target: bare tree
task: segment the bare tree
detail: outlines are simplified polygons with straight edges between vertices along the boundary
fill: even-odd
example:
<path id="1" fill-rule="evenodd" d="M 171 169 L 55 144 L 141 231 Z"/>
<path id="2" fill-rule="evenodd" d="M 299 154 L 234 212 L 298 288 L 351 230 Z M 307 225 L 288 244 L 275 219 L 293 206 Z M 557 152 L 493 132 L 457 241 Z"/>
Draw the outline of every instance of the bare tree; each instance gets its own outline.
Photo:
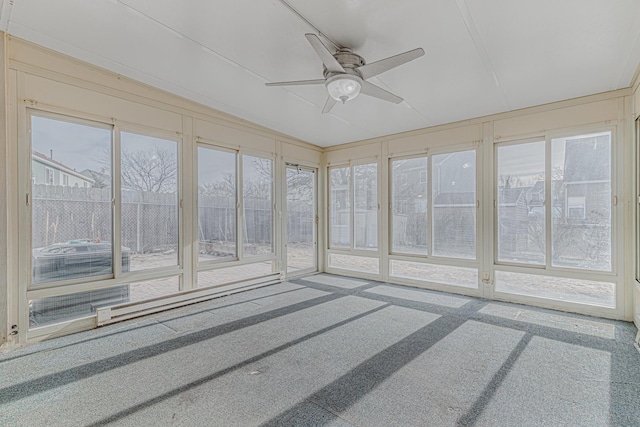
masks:
<path id="1" fill-rule="evenodd" d="M 137 190 L 155 192 L 175 192 L 177 179 L 177 165 L 176 156 L 174 152 L 157 147 L 152 150 L 148 150 L 130 151 L 123 148 L 122 153 L 121 167 L 122 185 Z"/>
<path id="2" fill-rule="evenodd" d="M 204 184 L 200 186 L 199 190 L 200 194 L 212 196 L 234 197 L 235 199 L 236 193 L 236 181 L 235 174 L 230 172 L 222 173 L 222 178 L 215 182 L 209 183 Z"/>

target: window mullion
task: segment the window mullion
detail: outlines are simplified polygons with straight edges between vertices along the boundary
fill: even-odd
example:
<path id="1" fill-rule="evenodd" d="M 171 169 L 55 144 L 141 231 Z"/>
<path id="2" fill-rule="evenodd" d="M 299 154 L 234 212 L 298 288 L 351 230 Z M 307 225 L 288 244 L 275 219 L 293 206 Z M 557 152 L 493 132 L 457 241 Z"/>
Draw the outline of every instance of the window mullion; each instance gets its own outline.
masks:
<path id="1" fill-rule="evenodd" d="M 553 180 L 552 173 L 551 144 L 550 137 L 546 137 L 545 142 L 545 194 L 544 198 L 545 214 L 545 263 L 547 270 L 551 267 L 553 252 L 553 232 L 552 228 L 553 218 L 553 205 L 554 203 L 552 189 Z"/>
<path id="2" fill-rule="evenodd" d="M 115 126 L 112 129 L 112 137 L 113 141 L 112 146 L 112 209 L 113 227 L 112 231 L 113 251 L 113 269 L 114 277 L 117 278 L 122 274 L 122 258 L 121 213 L 122 209 L 121 184 L 121 133 L 119 127 Z"/>

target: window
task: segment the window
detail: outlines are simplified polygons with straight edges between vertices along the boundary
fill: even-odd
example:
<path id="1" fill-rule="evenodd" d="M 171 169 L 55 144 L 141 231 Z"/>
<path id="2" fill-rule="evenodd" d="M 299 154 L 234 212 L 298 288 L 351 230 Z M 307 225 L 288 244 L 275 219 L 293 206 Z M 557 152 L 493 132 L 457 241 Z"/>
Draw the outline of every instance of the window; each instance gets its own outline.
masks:
<path id="1" fill-rule="evenodd" d="M 604 271 L 611 271 L 612 267 L 611 249 L 612 245 L 612 236 L 611 203 L 612 199 L 611 178 L 611 132 L 593 134 L 551 139 L 551 177 L 552 198 L 559 211 L 566 205 L 566 213 L 554 215 L 551 227 L 552 266 Z"/>
<path id="2" fill-rule="evenodd" d="M 497 261 L 514 263 L 540 265 L 545 263 L 546 251 L 546 215 L 544 207 L 545 169 L 545 141 L 499 146 L 497 150 Z M 540 200 L 528 202 L 527 194 L 534 188 L 540 192 Z"/>
<path id="3" fill-rule="evenodd" d="M 391 251 L 395 253 L 402 253 L 427 255 L 427 185 L 426 181 L 427 161 L 426 157 L 392 160 L 390 164 L 391 170 L 391 223 L 392 232 Z"/>
<path id="4" fill-rule="evenodd" d="M 378 196 L 377 192 L 378 180 L 377 163 L 369 163 L 346 167 L 338 167 L 329 169 L 330 237 L 330 248 L 353 248 L 363 250 L 377 250 L 378 206 Z"/>
<path id="5" fill-rule="evenodd" d="M 244 221 L 243 228 L 244 234 L 243 251 L 244 257 L 268 254 L 273 254 L 273 160 L 254 156 L 243 155 L 243 216 Z"/>
<path id="6" fill-rule="evenodd" d="M 330 248 L 349 248 L 351 240 L 350 237 L 351 211 L 350 188 L 350 179 L 351 171 L 350 167 L 339 167 L 329 169 L 329 188 L 330 194 L 329 198 L 330 210 L 330 228 L 329 232 L 330 238 Z"/>
<path id="7" fill-rule="evenodd" d="M 62 185 L 65 186 L 69 186 L 69 175 L 67 174 L 62 174 Z"/>
<path id="8" fill-rule="evenodd" d="M 444 257 L 463 259 L 476 259 L 476 150 L 467 150 L 410 158 L 392 159 L 390 163 L 391 185 L 391 227 L 392 231 L 391 250 L 392 254 L 405 254 Z M 429 160 L 431 167 L 428 171 Z"/>
<path id="9" fill-rule="evenodd" d="M 475 150 L 450 153 L 433 155 L 431 172 L 432 182 L 431 204 L 432 208 L 432 255 L 437 256 L 468 259 L 476 259 L 476 154 Z"/>
<path id="10" fill-rule="evenodd" d="M 56 161 L 68 168 L 82 171 L 86 169 L 96 170 L 103 169 L 111 172 L 112 133 L 110 128 L 86 122 L 73 122 L 32 115 L 31 119 L 32 171 L 36 178 L 32 185 L 31 224 L 32 266 L 32 284 L 37 284 L 98 276 L 113 276 L 112 260 L 114 255 L 112 237 L 113 220 L 112 200 L 113 196 L 110 182 L 105 182 L 103 188 L 89 188 L 85 190 L 74 188 L 64 192 L 55 191 L 47 184 L 53 184 L 54 169 L 42 166 L 42 161 L 48 158 L 40 153 L 53 151 L 57 154 Z M 129 254 L 123 250 L 122 257 L 128 260 Z M 43 181 L 38 181 L 38 174 L 44 177 Z"/>
<path id="11" fill-rule="evenodd" d="M 612 271 L 611 245 L 612 235 L 611 204 L 612 200 L 611 177 L 611 131 L 553 139 L 546 141 L 499 146 L 497 150 L 498 232 L 498 260 L 522 264 L 536 264 L 548 267 L 558 267 L 600 271 Z M 544 188 L 551 188 L 551 197 L 547 201 L 544 196 Z M 550 264 L 547 258 L 547 247 L 551 249 Z M 537 199 L 526 195 L 541 194 Z M 546 159 L 550 154 L 551 163 L 547 164 Z"/>
<path id="12" fill-rule="evenodd" d="M 236 233 L 237 233 L 236 220 L 237 190 L 236 153 L 214 149 L 207 146 L 201 145 L 198 149 L 198 220 L 199 262 L 221 260 L 237 259 Z"/>
<path id="13" fill-rule="evenodd" d="M 586 200 L 584 196 L 575 197 L 567 197 L 567 217 L 570 219 L 585 219 L 585 200 Z"/>
<path id="14" fill-rule="evenodd" d="M 374 250 L 377 249 L 377 218 L 378 206 L 377 187 L 378 183 L 377 176 L 377 164 L 371 163 L 372 164 L 357 165 L 353 167 L 354 185 L 354 247 L 360 249 Z"/>
<path id="15" fill-rule="evenodd" d="M 46 167 L 45 168 L 45 184 L 49 185 L 53 185 L 54 183 L 54 170 L 50 168 Z"/>
<path id="16" fill-rule="evenodd" d="M 121 132 L 121 143 L 121 236 L 123 249 L 130 252 L 130 261 L 126 267 L 123 263 L 123 271 L 133 271 L 178 265 L 178 227 L 179 229 L 177 142 L 133 133 Z"/>

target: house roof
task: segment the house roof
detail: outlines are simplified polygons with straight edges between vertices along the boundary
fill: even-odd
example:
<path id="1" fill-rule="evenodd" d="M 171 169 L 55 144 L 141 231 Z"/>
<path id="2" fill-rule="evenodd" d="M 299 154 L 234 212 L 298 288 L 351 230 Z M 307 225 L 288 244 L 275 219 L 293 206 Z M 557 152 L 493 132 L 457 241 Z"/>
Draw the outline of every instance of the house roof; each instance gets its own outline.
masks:
<path id="1" fill-rule="evenodd" d="M 499 189 L 499 200 L 501 205 L 515 204 L 522 195 L 530 187 L 519 187 L 515 188 L 503 188 Z"/>
<path id="2" fill-rule="evenodd" d="M 89 182 L 93 183 L 94 180 L 76 171 L 72 168 L 45 155 L 37 151 L 32 150 L 32 159 L 46 165 L 51 166 L 68 174 Z"/>

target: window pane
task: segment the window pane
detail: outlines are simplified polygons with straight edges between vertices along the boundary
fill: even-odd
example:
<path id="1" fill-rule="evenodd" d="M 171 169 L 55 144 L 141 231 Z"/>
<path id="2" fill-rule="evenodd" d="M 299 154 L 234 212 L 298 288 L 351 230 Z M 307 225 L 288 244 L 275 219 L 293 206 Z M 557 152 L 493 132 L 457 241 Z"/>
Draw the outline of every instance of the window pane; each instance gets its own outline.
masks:
<path id="1" fill-rule="evenodd" d="M 350 247 L 350 190 L 349 186 L 350 180 L 350 167 L 342 167 L 340 168 L 334 168 L 330 169 L 329 176 L 330 181 L 329 185 L 330 189 L 330 222 L 331 226 L 330 233 L 330 247 L 334 248 L 341 247 Z"/>
<path id="2" fill-rule="evenodd" d="M 552 218 L 552 265 L 557 266 L 606 271 L 611 271 L 611 134 L 607 132 L 597 134 L 556 139 L 552 140 L 552 194 L 554 214 Z"/>
<path id="3" fill-rule="evenodd" d="M 121 192 L 122 196 L 121 225 L 122 244 L 131 254 L 130 262 L 123 259 L 122 271 L 133 271 L 178 265 L 178 191 L 177 142 L 141 135 L 121 132 Z"/>
<path id="4" fill-rule="evenodd" d="M 130 285 L 126 284 L 107 288 L 33 300 L 29 301 L 29 327 L 33 328 L 75 319 L 86 317 L 95 316 L 97 309 L 104 307 L 127 303 L 131 301 Z"/>
<path id="5" fill-rule="evenodd" d="M 615 308 L 615 283 L 600 282 L 588 280 L 546 276 L 511 272 L 495 271 L 495 283 L 496 291 L 557 300 Z"/>
<path id="6" fill-rule="evenodd" d="M 273 225 L 272 191 L 273 179 L 273 160 L 250 156 L 243 156 L 243 193 L 244 215 L 244 241 L 243 246 L 244 256 L 252 256 L 273 253 L 272 241 Z"/>
<path id="7" fill-rule="evenodd" d="M 498 260 L 527 264 L 545 264 L 546 242 L 544 201 L 545 197 L 545 141 L 498 147 L 497 154 L 498 170 L 497 174 L 498 186 Z"/>
<path id="8" fill-rule="evenodd" d="M 287 244 L 286 250 L 287 264 L 287 271 L 290 272 L 298 270 L 315 269 L 316 265 L 315 226 L 315 171 L 293 168 L 286 168 L 287 187 L 286 202 Z"/>
<path id="9" fill-rule="evenodd" d="M 112 132 L 107 129 L 46 118 L 31 116 L 32 144 L 31 168 L 32 174 L 32 283 L 36 284 L 78 278 L 113 274 L 112 226 L 111 151 Z M 123 249 L 123 259 L 129 254 Z M 69 175 L 64 181 L 63 174 Z"/>
<path id="10" fill-rule="evenodd" d="M 198 223 L 199 261 L 237 258 L 236 234 L 237 230 L 236 223 L 237 182 L 236 175 L 236 154 L 202 147 L 198 147 Z"/>
<path id="11" fill-rule="evenodd" d="M 339 269 L 361 272 L 372 274 L 379 274 L 379 259 L 377 258 L 337 254 L 329 254 L 329 267 Z"/>
<path id="12" fill-rule="evenodd" d="M 421 158 L 395 160 L 391 161 L 392 186 L 391 190 L 392 196 L 392 253 L 405 253 L 427 255 L 427 157 L 419 157 Z"/>
<path id="13" fill-rule="evenodd" d="M 259 263 L 240 265 L 206 271 L 198 272 L 197 277 L 197 285 L 199 288 L 216 286 L 244 281 L 269 275 L 273 273 L 273 261 L 268 261 Z"/>
<path id="14" fill-rule="evenodd" d="M 390 275 L 396 277 L 443 284 L 457 286 L 472 288 L 478 288 L 478 270 L 475 268 L 457 267 L 448 265 L 441 265 L 422 263 L 394 260 L 390 260 Z"/>
<path id="15" fill-rule="evenodd" d="M 377 214 L 378 210 L 377 189 L 377 164 L 354 165 L 354 197 L 355 211 L 354 226 L 355 240 L 354 244 L 355 248 L 377 250 Z"/>
<path id="16" fill-rule="evenodd" d="M 180 292 L 180 283 L 179 276 L 174 276 L 172 277 L 162 278 L 146 281 L 133 283 L 129 285 L 129 296 L 130 302 L 137 302 L 160 297 Z"/>
<path id="17" fill-rule="evenodd" d="M 436 155 L 432 156 L 432 223 L 433 255 L 440 256 L 470 259 L 475 259 L 476 255 L 476 154 L 475 150 Z"/>

